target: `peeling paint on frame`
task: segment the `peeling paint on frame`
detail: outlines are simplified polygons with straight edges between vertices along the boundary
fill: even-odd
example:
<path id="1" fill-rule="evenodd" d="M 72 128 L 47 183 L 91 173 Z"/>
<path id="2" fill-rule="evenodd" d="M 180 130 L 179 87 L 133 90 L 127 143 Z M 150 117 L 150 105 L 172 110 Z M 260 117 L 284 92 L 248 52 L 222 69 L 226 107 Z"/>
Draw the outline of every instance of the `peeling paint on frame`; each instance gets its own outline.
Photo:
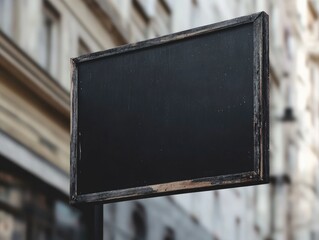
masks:
<path id="1" fill-rule="evenodd" d="M 269 89 L 268 85 L 269 79 L 269 54 L 268 15 L 263 12 L 189 30 L 145 41 L 126 45 L 112 49 L 81 56 L 77 58 L 71 59 L 71 122 L 71 152 L 70 185 L 70 204 L 93 203 L 103 203 L 158 196 L 180 193 L 192 192 L 258 184 L 269 182 Z M 78 73 L 77 64 L 84 62 L 112 55 L 150 47 L 195 36 L 228 28 L 239 26 L 248 23 L 252 23 L 254 31 L 254 104 L 254 171 L 237 174 L 187 180 L 119 190 L 86 194 L 77 194 L 77 155 L 80 144 L 77 137 L 78 133 Z"/>

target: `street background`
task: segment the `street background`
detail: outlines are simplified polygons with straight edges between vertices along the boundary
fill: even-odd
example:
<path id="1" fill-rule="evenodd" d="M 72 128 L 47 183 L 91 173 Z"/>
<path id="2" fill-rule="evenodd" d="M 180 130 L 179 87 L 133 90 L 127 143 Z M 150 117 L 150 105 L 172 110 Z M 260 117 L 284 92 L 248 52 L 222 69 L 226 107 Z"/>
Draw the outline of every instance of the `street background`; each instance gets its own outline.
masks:
<path id="1" fill-rule="evenodd" d="M 319 239 L 319 41 L 319 0 L 185 0 L 181 1 L 165 0 L 0 0 L 0 240 L 63 240 L 88 239 L 89 224 L 86 212 L 69 206 L 68 201 L 69 186 L 70 58 L 88 53 L 112 48 L 124 44 L 143 40 L 183 30 L 261 11 L 269 14 L 270 28 L 270 184 L 257 186 L 179 195 L 104 205 L 104 240 L 111 240 L 189 240 L 202 239 L 225 240 L 275 240 L 279 239 L 314 240 Z"/>

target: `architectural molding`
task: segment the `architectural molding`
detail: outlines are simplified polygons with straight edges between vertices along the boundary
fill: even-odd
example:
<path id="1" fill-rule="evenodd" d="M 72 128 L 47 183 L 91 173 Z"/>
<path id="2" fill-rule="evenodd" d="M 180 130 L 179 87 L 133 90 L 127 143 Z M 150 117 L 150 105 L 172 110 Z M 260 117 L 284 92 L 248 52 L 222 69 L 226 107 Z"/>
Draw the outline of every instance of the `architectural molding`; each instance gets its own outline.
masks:
<path id="1" fill-rule="evenodd" d="M 24 52 L 12 41 L 0 30 L 0 66 L 7 70 L 18 80 L 32 91 L 36 95 L 42 99 L 54 109 L 61 113 L 65 117 L 69 118 L 70 104 L 69 97 L 69 93 L 52 77 L 34 61 Z"/>
<path id="2" fill-rule="evenodd" d="M 66 195 L 69 195 L 69 176 L 65 173 L 57 168 L 22 145 L 12 139 L 2 132 L 0 130 L 0 155 L 1 155 L 13 163 L 17 165 L 23 169 L 29 172 L 43 181 L 61 192 Z"/>

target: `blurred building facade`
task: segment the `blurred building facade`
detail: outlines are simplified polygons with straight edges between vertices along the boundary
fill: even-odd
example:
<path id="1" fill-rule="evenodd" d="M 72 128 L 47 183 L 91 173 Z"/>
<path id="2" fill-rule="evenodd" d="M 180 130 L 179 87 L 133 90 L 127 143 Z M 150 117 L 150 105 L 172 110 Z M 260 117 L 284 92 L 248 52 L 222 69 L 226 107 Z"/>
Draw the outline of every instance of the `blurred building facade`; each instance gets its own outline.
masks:
<path id="1" fill-rule="evenodd" d="M 201 21 L 196 22 L 196 26 L 210 22 L 218 21 L 259 11 L 266 11 L 270 17 L 270 118 L 271 124 L 270 131 L 270 165 L 271 181 L 269 185 L 218 191 L 213 192 L 213 201 L 206 193 L 202 193 L 185 196 L 177 196 L 186 207 L 211 231 L 216 239 L 319 239 L 318 232 L 318 206 L 319 202 L 318 193 L 318 183 L 319 115 L 318 111 L 319 107 L 318 97 L 319 69 L 318 53 L 319 45 L 319 2 L 306 0 L 298 1 L 257 1 L 242 0 L 238 1 L 199 1 L 202 8 L 212 10 L 211 15 Z M 200 206 L 208 206 L 208 202 L 213 202 L 211 210 Z"/>
<path id="2" fill-rule="evenodd" d="M 86 53 L 103 50 L 130 42 L 134 42 L 259 11 L 266 11 L 270 16 L 271 112 L 271 185 L 189 194 L 104 205 L 104 239 L 112 240 L 129 239 L 279 239 L 319 239 L 319 165 L 319 5 L 317 0 L 292 0 L 274 1 L 232 0 L 228 1 L 198 0 L 175 1 L 171 0 L 35 0 L 22 1 L 11 0 L 0 0 L 0 239 L 87 239 L 87 225 L 85 221 L 85 213 L 68 206 L 69 170 L 69 104 L 70 69 L 69 59 Z"/>

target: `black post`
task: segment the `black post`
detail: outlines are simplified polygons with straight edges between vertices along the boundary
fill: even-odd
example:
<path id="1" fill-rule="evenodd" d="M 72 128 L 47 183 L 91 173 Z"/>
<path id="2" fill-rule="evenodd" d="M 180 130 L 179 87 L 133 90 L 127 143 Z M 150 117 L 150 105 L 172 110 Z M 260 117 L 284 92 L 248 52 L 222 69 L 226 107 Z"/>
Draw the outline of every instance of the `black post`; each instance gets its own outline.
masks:
<path id="1" fill-rule="evenodd" d="M 100 205 L 94 205 L 94 238 L 92 239 L 97 240 L 103 240 L 103 204 L 98 204 Z"/>
<path id="2" fill-rule="evenodd" d="M 84 213 L 83 217 L 85 224 L 87 227 L 87 235 L 89 240 L 103 240 L 103 205 L 99 204 L 100 205 L 92 205 L 82 206 L 80 207 L 83 213 Z"/>

